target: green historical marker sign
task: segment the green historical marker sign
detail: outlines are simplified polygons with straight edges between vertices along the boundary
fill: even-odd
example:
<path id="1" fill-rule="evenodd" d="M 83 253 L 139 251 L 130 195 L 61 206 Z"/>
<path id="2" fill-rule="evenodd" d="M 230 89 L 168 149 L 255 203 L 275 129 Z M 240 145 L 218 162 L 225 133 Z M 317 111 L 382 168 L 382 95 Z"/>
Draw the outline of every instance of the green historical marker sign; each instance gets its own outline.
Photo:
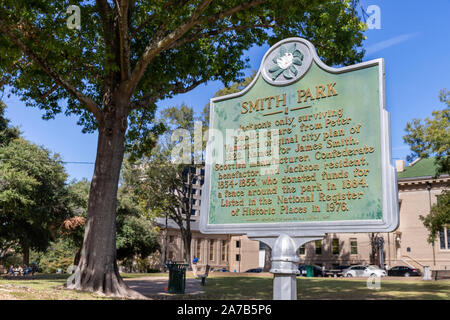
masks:
<path id="1" fill-rule="evenodd" d="M 202 201 L 201 231 L 207 233 L 250 233 L 254 235 L 285 232 L 292 234 L 339 232 L 389 232 L 398 226 L 398 206 L 395 170 L 391 163 L 389 116 L 384 105 L 384 63 L 382 58 L 343 68 L 332 68 L 325 65 L 318 57 L 312 44 L 302 38 L 288 38 L 274 45 L 264 56 L 260 69 L 252 83 L 242 92 L 212 99 L 210 115 L 210 139 L 207 149 L 206 175 Z"/>

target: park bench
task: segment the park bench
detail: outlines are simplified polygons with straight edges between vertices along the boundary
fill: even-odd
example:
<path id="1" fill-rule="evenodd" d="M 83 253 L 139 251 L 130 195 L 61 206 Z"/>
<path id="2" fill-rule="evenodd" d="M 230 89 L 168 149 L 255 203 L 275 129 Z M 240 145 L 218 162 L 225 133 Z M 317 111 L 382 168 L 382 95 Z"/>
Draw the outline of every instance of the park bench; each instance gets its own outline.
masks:
<path id="1" fill-rule="evenodd" d="M 208 265 L 206 265 L 205 272 L 204 274 L 199 274 L 198 276 L 201 280 L 201 285 L 204 286 L 205 286 L 206 282 L 206 278 L 208 277 L 210 269 L 210 266 Z"/>

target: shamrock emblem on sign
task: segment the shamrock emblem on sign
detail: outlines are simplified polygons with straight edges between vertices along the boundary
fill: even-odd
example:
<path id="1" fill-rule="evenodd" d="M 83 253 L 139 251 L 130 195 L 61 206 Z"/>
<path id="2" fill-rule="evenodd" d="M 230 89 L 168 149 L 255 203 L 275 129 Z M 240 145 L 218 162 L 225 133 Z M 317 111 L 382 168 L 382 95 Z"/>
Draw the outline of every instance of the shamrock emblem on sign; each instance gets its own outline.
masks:
<path id="1" fill-rule="evenodd" d="M 273 82 L 279 77 L 282 73 L 285 79 L 291 79 L 298 74 L 298 69 L 293 65 L 302 66 L 302 61 L 304 57 L 300 50 L 296 49 L 296 45 L 297 44 L 293 43 L 289 50 L 284 46 L 280 46 L 280 53 L 279 57 L 275 57 L 272 61 L 276 64 L 268 70 L 271 74 Z"/>

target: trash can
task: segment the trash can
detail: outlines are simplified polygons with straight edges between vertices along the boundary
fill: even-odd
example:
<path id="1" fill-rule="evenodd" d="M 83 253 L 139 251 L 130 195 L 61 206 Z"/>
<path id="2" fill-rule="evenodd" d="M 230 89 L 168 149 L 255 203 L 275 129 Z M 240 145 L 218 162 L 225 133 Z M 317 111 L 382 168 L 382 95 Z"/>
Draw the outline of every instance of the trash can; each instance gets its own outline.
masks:
<path id="1" fill-rule="evenodd" d="M 307 272 L 306 276 L 309 277 L 314 277 L 314 273 L 313 266 L 309 265 L 307 265 L 306 268 L 306 274 Z"/>
<path id="2" fill-rule="evenodd" d="M 167 265 L 169 270 L 169 275 L 168 292 L 171 293 L 180 294 L 184 294 L 185 292 L 186 274 L 186 269 L 188 266 L 188 264 L 180 264 L 172 263 Z"/>

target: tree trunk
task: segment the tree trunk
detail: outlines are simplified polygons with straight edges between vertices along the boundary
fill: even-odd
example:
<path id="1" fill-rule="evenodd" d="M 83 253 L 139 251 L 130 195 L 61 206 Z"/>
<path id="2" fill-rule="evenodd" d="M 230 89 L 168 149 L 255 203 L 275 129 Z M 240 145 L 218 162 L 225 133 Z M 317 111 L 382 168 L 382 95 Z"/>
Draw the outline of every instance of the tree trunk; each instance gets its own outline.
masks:
<path id="1" fill-rule="evenodd" d="M 271 268 L 272 263 L 271 258 L 271 248 L 267 245 L 265 243 L 265 257 L 263 271 L 265 272 L 269 272 Z"/>
<path id="2" fill-rule="evenodd" d="M 75 255 L 73 264 L 76 266 L 78 266 L 81 256 L 81 252 L 82 248 L 81 246 L 80 249 L 79 247 Z"/>
<path id="3" fill-rule="evenodd" d="M 22 249 L 23 253 L 23 265 L 28 267 L 29 265 L 29 256 L 30 250 L 29 246 L 25 245 Z"/>
<path id="4" fill-rule="evenodd" d="M 116 105 L 105 109 L 110 111 L 104 113 L 103 121 L 99 125 L 99 130 L 97 152 L 94 173 L 91 184 L 84 238 L 79 265 L 79 274 L 67 288 L 101 293 L 109 296 L 139 298 L 144 298 L 142 295 L 128 288 L 122 279 L 118 271 L 116 252 L 116 210 L 118 183 L 124 154 L 124 144 L 127 125 L 127 115 L 126 108 Z"/>
<path id="5" fill-rule="evenodd" d="M 188 263 L 191 268 L 192 266 L 191 252 L 191 248 L 192 236 L 190 230 L 186 230 L 186 232 L 183 238 L 184 242 L 185 252 L 185 258 L 187 265 Z"/>

